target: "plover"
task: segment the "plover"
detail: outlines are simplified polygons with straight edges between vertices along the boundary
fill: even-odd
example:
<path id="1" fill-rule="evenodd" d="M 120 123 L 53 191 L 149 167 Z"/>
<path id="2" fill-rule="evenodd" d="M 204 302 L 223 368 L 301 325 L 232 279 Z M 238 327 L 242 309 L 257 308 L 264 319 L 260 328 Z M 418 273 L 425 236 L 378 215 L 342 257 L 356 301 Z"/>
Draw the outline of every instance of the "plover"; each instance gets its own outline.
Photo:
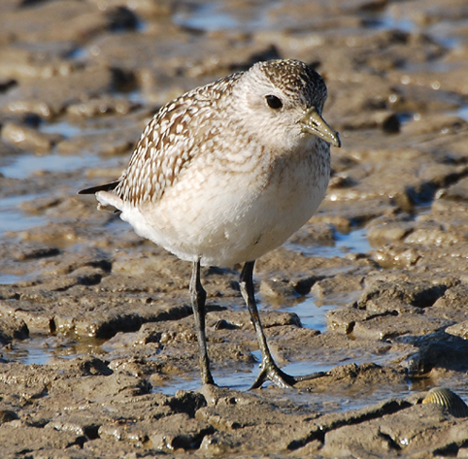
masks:
<path id="1" fill-rule="evenodd" d="M 330 175 L 330 144 L 341 147 L 339 135 L 324 120 L 321 115 L 327 95 L 326 85 L 318 73 L 303 62 L 296 60 L 273 60 L 254 64 L 248 71 L 235 73 L 210 84 L 191 90 L 162 107 L 146 127 L 132 155 L 127 168 L 117 181 L 81 190 L 81 194 L 95 194 L 100 206 L 113 206 L 121 212 L 121 218 L 132 225 L 137 234 L 160 245 L 180 258 L 193 263 L 190 292 L 199 345 L 201 380 L 203 384 L 214 384 L 207 351 L 205 329 L 205 308 L 206 294 L 200 279 L 200 266 L 228 266 L 239 263 L 245 263 L 240 276 L 240 290 L 249 310 L 262 355 L 259 375 L 251 388 L 259 388 L 267 379 L 280 387 L 288 387 L 305 378 L 287 375 L 276 364 L 270 353 L 260 320 L 254 296 L 253 273 L 255 259 L 279 246 L 311 218 L 325 195 Z"/>

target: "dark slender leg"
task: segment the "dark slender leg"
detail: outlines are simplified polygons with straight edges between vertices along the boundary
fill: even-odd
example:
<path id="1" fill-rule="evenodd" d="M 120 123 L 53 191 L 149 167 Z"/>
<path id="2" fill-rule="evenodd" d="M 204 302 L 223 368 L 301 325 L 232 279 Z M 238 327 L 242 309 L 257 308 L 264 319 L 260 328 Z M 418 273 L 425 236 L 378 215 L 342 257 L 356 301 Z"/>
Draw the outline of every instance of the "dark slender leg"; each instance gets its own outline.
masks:
<path id="1" fill-rule="evenodd" d="M 242 295 L 247 305 L 256 333 L 258 342 L 262 355 L 261 372 L 252 386 L 251 389 L 259 388 L 268 378 L 277 386 L 281 388 L 290 388 L 295 384 L 296 379 L 288 375 L 279 369 L 272 357 L 267 344 L 259 316 L 254 295 L 253 274 L 253 270 L 255 261 L 250 262 L 246 262 L 240 276 L 240 286 Z"/>
<path id="2" fill-rule="evenodd" d="M 205 312 L 206 292 L 203 287 L 200 280 L 200 259 L 196 262 L 193 262 L 192 274 L 190 284 L 190 291 L 192 307 L 194 316 L 199 346 L 200 369 L 201 377 L 201 382 L 205 385 L 215 383 L 211 374 L 206 342 L 205 325 Z"/>
<path id="3" fill-rule="evenodd" d="M 284 388 L 291 388 L 296 382 L 310 380 L 326 375 L 324 372 L 318 372 L 303 376 L 293 377 L 285 373 L 277 366 L 272 357 L 268 347 L 259 316 L 254 294 L 253 276 L 253 272 L 255 261 L 250 262 L 246 262 L 240 276 L 240 286 L 242 295 L 248 307 L 256 333 L 258 342 L 262 355 L 262 362 L 260 366 L 261 370 L 259 375 L 253 384 L 250 389 L 259 388 L 268 379 L 274 383 L 277 387 Z"/>

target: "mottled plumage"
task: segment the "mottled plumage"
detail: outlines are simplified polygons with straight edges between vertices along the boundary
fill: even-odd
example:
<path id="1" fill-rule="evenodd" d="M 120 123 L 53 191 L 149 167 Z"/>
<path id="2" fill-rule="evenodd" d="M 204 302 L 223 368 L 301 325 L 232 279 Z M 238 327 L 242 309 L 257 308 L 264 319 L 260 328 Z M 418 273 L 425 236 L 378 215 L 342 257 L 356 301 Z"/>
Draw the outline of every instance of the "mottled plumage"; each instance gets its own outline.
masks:
<path id="1" fill-rule="evenodd" d="M 224 94 L 228 94 L 234 82 L 239 78 L 241 74 L 236 74 L 206 86 L 195 89 L 181 96 L 163 107 L 146 127 L 132 156 L 127 169 L 121 177 L 120 182 L 114 192 L 122 198 L 135 206 L 147 201 L 156 202 L 162 197 L 166 188 L 174 183 L 188 166 L 194 157 L 205 152 L 211 145 L 215 145 L 214 138 L 219 135 L 219 127 L 215 123 L 220 122 L 214 109 L 213 105 L 217 104 Z"/>
<path id="2" fill-rule="evenodd" d="M 325 83 L 315 71 L 302 62 L 294 60 L 278 60 L 258 63 L 247 71 L 234 74 L 208 85 L 194 89 L 164 106 L 147 125 L 123 174 L 116 182 L 82 191 L 95 193 L 100 205 L 113 206 L 121 211 L 121 217 L 132 225 L 137 233 L 164 247 L 181 258 L 195 263 L 191 291 L 197 325 L 201 329 L 199 337 L 202 355 L 206 350 L 204 344 L 204 324 L 196 319 L 205 308 L 199 297 L 203 290 L 199 281 L 199 264 L 224 266 L 247 261 L 241 280 L 245 279 L 243 293 L 251 313 L 255 315 L 249 284 L 255 259 L 280 245 L 312 216 L 325 195 L 330 173 L 329 143 L 340 146 L 338 135 L 326 124 L 321 115 L 327 94 Z M 206 354 L 202 359 L 202 378 L 206 384 L 212 382 Z M 271 369 L 269 351 L 260 344 L 264 358 L 263 368 Z M 275 376 L 265 375 L 280 385 L 276 365 Z"/>

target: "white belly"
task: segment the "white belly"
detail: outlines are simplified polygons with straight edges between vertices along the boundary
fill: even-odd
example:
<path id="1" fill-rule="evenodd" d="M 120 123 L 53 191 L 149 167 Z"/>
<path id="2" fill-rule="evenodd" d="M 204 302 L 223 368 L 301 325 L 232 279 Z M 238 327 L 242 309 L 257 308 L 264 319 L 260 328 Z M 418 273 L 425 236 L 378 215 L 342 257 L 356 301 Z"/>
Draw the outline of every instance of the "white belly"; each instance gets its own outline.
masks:
<path id="1" fill-rule="evenodd" d="M 247 261 L 252 261 L 281 244 L 311 218 L 324 197 L 328 183 L 329 167 L 327 162 L 322 161 L 321 170 L 317 171 L 317 164 L 312 164 L 309 157 L 295 163 L 287 162 L 287 167 L 280 168 L 267 178 L 254 172 L 232 175 L 194 167 L 187 171 L 183 178 L 166 190 L 161 200 L 155 203 L 146 203 L 137 208 L 121 201 L 116 206 L 116 196 L 108 192 L 99 192 L 98 197 L 101 202 L 112 204 L 122 211 L 121 218 L 131 224 L 139 235 L 149 239 L 184 260 L 195 261 L 200 258 L 203 265 L 226 266 Z"/>

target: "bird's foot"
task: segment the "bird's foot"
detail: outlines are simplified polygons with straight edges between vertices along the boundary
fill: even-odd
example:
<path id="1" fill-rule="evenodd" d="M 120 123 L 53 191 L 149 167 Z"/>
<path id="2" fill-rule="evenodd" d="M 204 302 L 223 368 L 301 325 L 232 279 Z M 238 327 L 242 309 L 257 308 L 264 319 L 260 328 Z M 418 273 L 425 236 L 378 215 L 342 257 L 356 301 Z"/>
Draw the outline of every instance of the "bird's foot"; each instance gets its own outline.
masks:
<path id="1" fill-rule="evenodd" d="M 201 376 L 201 381 L 202 385 L 207 386 L 217 386 L 209 370 L 208 371 L 204 370 L 206 371 L 202 371 Z"/>
<path id="2" fill-rule="evenodd" d="M 263 385 L 263 383 L 269 380 L 276 386 L 280 388 L 292 388 L 296 382 L 295 378 L 285 373 L 280 369 L 277 366 L 274 362 L 270 362 L 266 363 L 264 362 L 261 366 L 261 370 L 256 380 L 250 388 L 250 390 L 254 389 L 259 388 Z"/>
<path id="3" fill-rule="evenodd" d="M 262 364 L 260 373 L 255 381 L 252 385 L 249 390 L 260 388 L 268 379 L 278 388 L 287 389 L 293 388 L 297 382 L 311 380 L 325 375 L 325 372 L 318 372 L 306 375 L 294 377 L 289 375 L 281 370 L 273 361 L 272 363 Z"/>

